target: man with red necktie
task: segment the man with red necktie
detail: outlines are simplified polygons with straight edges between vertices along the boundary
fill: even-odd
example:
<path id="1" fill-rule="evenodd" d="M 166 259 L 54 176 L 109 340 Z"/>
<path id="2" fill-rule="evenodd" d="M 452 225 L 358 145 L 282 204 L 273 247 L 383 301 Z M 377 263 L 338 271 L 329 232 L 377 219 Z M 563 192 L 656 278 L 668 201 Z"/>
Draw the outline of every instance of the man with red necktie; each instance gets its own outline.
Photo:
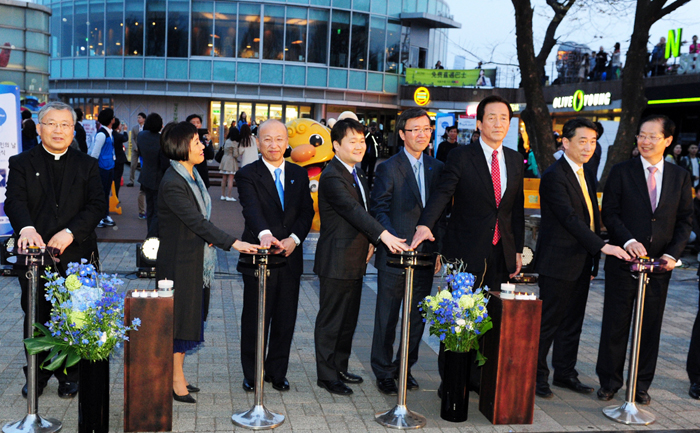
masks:
<path id="1" fill-rule="evenodd" d="M 477 127 L 480 132 L 479 141 L 452 150 L 438 181 L 436 189 L 431 195 L 420 218 L 410 248 L 415 248 L 425 240 L 434 241 L 433 230 L 446 206 L 453 201 L 452 211 L 448 222 L 441 253 L 448 260 L 461 259 L 466 266 L 466 271 L 476 276 L 475 287 L 484 286 L 500 291 L 500 285 L 520 272 L 524 242 L 524 205 L 523 182 L 524 167 L 521 154 L 502 145 L 509 128 L 512 111 L 509 103 L 500 96 L 492 95 L 482 100 L 477 107 Z M 478 369 L 472 368 L 471 386 L 478 389 Z M 439 356 L 439 368 L 443 364 Z"/>

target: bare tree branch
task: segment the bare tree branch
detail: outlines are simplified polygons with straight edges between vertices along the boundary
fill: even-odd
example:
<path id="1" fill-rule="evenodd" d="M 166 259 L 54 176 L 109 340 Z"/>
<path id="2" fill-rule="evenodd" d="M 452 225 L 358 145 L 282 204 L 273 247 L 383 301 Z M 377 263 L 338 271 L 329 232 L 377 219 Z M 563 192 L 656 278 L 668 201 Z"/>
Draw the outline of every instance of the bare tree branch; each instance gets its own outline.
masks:
<path id="1" fill-rule="evenodd" d="M 577 0 L 566 0 L 561 3 L 555 0 L 547 0 L 547 4 L 551 7 L 555 14 L 548 26 L 545 35 L 544 41 L 539 53 L 535 59 L 540 70 L 544 66 L 547 58 L 557 42 L 557 38 L 555 37 L 556 31 L 559 26 L 571 7 L 572 7 Z"/>
<path id="2" fill-rule="evenodd" d="M 676 0 L 676 1 L 660 10 L 655 19 L 657 21 L 690 1 L 691 0 Z"/>

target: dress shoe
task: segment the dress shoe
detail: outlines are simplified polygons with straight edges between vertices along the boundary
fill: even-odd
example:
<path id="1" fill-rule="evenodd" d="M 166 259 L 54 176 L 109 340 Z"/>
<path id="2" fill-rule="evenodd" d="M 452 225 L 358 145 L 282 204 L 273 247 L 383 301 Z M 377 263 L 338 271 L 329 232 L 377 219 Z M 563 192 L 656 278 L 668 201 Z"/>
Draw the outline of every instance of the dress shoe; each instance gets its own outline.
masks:
<path id="1" fill-rule="evenodd" d="M 338 371 L 338 379 L 343 382 L 346 383 L 355 384 L 359 384 L 363 382 L 363 378 L 357 375 L 347 372 Z"/>
<path id="2" fill-rule="evenodd" d="M 376 383 L 378 388 L 381 393 L 388 395 L 398 395 L 398 389 L 395 380 L 391 378 L 387 378 L 385 379 L 377 379 Z"/>
<path id="3" fill-rule="evenodd" d="M 318 386 L 325 389 L 332 394 L 343 395 L 347 396 L 353 394 L 353 391 L 340 380 L 322 380 L 318 379 L 317 382 Z"/>
<path id="4" fill-rule="evenodd" d="M 73 398 L 78 392 L 78 382 L 60 382 L 58 388 L 57 392 L 59 397 L 66 399 Z"/>
<path id="5" fill-rule="evenodd" d="M 42 395 L 43 391 L 46 386 L 46 384 L 41 384 L 40 382 L 37 386 L 37 397 Z M 23 387 L 21 392 L 23 397 L 27 399 L 28 393 L 28 384 L 25 383 L 24 387 Z"/>
<path id="6" fill-rule="evenodd" d="M 535 392 L 536 395 L 542 398 L 549 399 L 553 397 L 553 394 L 547 382 L 539 383 L 539 381 L 536 385 Z"/>
<path id="7" fill-rule="evenodd" d="M 560 387 L 567 388 L 575 392 L 584 394 L 588 394 L 594 391 L 594 388 L 581 383 L 576 377 L 571 377 L 564 379 L 553 379 L 553 385 Z"/>
<path id="8" fill-rule="evenodd" d="M 616 392 L 610 389 L 605 388 L 601 387 L 597 392 L 598 399 L 604 401 L 611 401 L 614 396 Z"/>
<path id="9" fill-rule="evenodd" d="M 134 187 L 134 183 L 130 182 L 125 185 L 128 187 Z"/>
<path id="10" fill-rule="evenodd" d="M 700 382 L 695 382 L 697 383 L 692 383 L 689 389 L 689 395 L 694 399 L 700 399 Z"/>
<path id="11" fill-rule="evenodd" d="M 253 392 L 255 389 L 254 385 L 252 380 L 244 379 L 242 386 L 245 391 L 248 392 Z"/>
<path id="12" fill-rule="evenodd" d="M 410 372 L 407 374 L 406 385 L 407 390 L 412 390 L 419 389 L 419 385 L 415 378 L 414 378 Z M 398 384 L 398 377 L 394 377 L 394 381 L 395 379 Z"/>
<path id="13" fill-rule="evenodd" d="M 197 387 L 192 385 L 188 384 L 186 388 L 191 393 L 196 393 L 200 391 L 200 388 Z"/>
<path id="14" fill-rule="evenodd" d="M 265 376 L 264 378 L 265 382 L 271 383 L 273 388 L 276 390 L 281 391 L 288 391 L 290 390 L 290 386 L 288 381 L 285 377 L 281 381 L 275 380 L 270 377 L 266 375 Z"/>
<path id="15" fill-rule="evenodd" d="M 636 403 L 638 403 L 642 405 L 649 405 L 651 401 L 651 398 L 647 391 L 638 390 L 635 395 L 635 399 Z"/>
<path id="16" fill-rule="evenodd" d="M 185 395 L 181 396 L 176 394 L 174 390 L 173 393 L 173 397 L 175 401 L 186 403 L 196 403 L 196 401 L 189 393 Z"/>

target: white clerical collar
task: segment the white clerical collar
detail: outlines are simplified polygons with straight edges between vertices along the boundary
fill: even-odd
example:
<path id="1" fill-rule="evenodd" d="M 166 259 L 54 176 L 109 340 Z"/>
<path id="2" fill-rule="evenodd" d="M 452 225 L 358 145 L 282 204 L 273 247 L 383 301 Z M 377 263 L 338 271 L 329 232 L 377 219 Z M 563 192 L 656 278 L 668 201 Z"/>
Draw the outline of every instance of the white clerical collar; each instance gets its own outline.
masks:
<path id="1" fill-rule="evenodd" d="M 54 153 L 50 152 L 42 143 L 42 148 L 48 153 L 54 157 L 54 160 L 60 160 L 60 159 L 68 150 L 68 148 L 61 153 L 59 154 Z"/>

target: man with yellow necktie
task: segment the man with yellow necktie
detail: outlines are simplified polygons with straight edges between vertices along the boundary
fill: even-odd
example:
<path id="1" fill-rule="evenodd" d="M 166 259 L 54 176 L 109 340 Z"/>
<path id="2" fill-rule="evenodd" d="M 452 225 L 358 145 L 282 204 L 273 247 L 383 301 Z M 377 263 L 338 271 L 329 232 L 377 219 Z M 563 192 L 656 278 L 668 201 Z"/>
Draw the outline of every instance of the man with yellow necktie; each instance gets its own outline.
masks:
<path id="1" fill-rule="evenodd" d="M 535 259 L 535 269 L 539 274 L 540 297 L 543 301 L 536 385 L 536 395 L 550 399 L 553 395 L 548 383 L 549 374 L 547 355 L 552 344 L 553 384 L 580 393 L 590 393 L 595 389 L 580 382 L 575 368 L 580 337 L 591 279 L 596 275 L 601 252 L 627 261 L 631 257 L 620 247 L 607 244 L 600 238 L 600 215 L 596 199 L 596 176 L 582 167 L 593 155 L 596 145 L 596 126 L 587 118 L 575 118 L 565 123 L 562 133 L 564 155 L 544 172 L 540 182 L 541 224 Z"/>

